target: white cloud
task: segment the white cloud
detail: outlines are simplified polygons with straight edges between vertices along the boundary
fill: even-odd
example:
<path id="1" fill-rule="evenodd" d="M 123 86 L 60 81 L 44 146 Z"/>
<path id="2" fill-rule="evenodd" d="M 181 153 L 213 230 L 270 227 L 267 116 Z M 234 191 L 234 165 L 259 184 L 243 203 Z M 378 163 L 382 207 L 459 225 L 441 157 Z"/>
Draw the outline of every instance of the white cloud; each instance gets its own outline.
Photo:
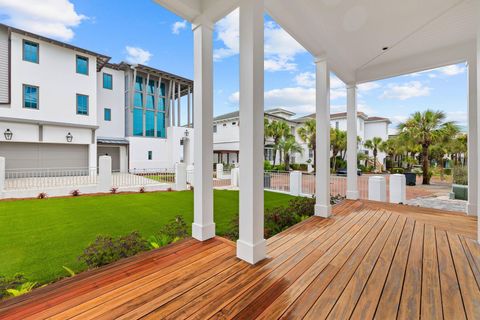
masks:
<path id="1" fill-rule="evenodd" d="M 381 96 L 381 98 L 386 99 L 392 99 L 405 100 L 416 97 L 429 96 L 430 94 L 431 88 L 424 85 L 419 81 L 412 81 L 402 84 L 389 84 Z"/>
<path id="2" fill-rule="evenodd" d="M 148 62 L 152 56 L 152 54 L 148 51 L 141 48 L 137 47 L 126 46 L 126 53 L 127 51 L 126 61 L 133 64 L 147 64 Z"/>
<path id="3" fill-rule="evenodd" d="M 78 26 L 84 20 L 88 17 L 76 12 L 74 5 L 68 0 L 46 0 L 42 1 L 34 0 L 0 0 L 0 12 L 8 17 L 2 21 L 18 28 L 33 32 L 46 36 L 55 38 L 64 41 L 70 41 L 74 36 L 73 28 Z"/>
<path id="4" fill-rule="evenodd" d="M 449 121 L 454 121 L 459 125 L 468 125 L 468 113 L 464 111 L 452 111 L 450 112 L 446 112 L 446 119 Z"/>
<path id="5" fill-rule="evenodd" d="M 305 52 L 305 49 L 287 33 L 274 22 L 270 21 L 265 24 L 264 36 L 265 40 L 264 48 L 265 52 L 265 71 L 289 71 L 296 70 L 297 66 L 295 62 L 295 55 Z M 237 9 L 218 22 L 216 26 L 217 40 L 223 43 L 223 47 L 214 50 L 214 59 L 218 61 L 231 56 L 239 54 L 239 10 Z"/>
<path id="6" fill-rule="evenodd" d="M 315 85 L 316 77 L 314 73 L 312 72 L 304 72 L 296 75 L 294 79 L 297 85 L 304 87 L 314 87 Z"/>
<path id="7" fill-rule="evenodd" d="M 363 92 L 367 92 L 381 87 L 381 85 L 379 83 L 375 82 L 366 82 L 368 83 L 363 83 L 358 85 L 358 91 Z"/>
<path id="8" fill-rule="evenodd" d="M 466 67 L 463 65 L 452 65 L 444 67 L 438 69 L 438 71 L 444 75 L 451 76 L 456 76 L 454 75 L 462 74 L 466 72 Z"/>
<path id="9" fill-rule="evenodd" d="M 178 35 L 179 34 L 181 30 L 185 29 L 187 25 L 187 21 L 185 20 L 181 21 L 179 21 L 175 22 L 172 26 L 172 33 L 176 35 Z"/>

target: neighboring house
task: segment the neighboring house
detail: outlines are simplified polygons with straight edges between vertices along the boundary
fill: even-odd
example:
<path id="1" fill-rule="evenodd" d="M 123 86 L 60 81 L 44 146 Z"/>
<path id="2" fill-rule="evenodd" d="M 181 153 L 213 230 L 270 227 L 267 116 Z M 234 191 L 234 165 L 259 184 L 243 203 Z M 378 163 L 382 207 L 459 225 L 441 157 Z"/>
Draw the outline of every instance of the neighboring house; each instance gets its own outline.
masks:
<path id="1" fill-rule="evenodd" d="M 150 67 L 125 63 L 111 64 L 107 56 L 21 30 L 0 24 L 0 156 L 5 157 L 7 169 L 60 169 L 96 167 L 99 155 L 110 155 L 112 159 L 112 170 L 124 172 L 136 168 L 171 168 L 185 156 L 181 143 L 193 120 L 193 101 L 192 97 L 193 81 Z M 181 119 L 181 110 L 187 110 L 188 119 Z"/>
<path id="2" fill-rule="evenodd" d="M 214 163 L 224 163 L 233 164 L 238 162 L 239 150 L 239 111 L 218 116 L 214 118 Z M 281 108 L 277 108 L 265 111 L 265 117 L 269 120 L 285 121 L 291 127 L 291 132 L 304 150 L 302 154 L 296 154 L 291 157 L 291 163 L 307 163 L 313 159 L 313 152 L 299 137 L 297 131 L 308 119 L 314 119 L 316 114 L 313 114 L 298 118 L 294 118 L 295 113 L 289 111 Z M 364 148 L 363 145 L 364 141 L 377 137 L 388 140 L 388 127 L 391 122 L 388 118 L 378 117 L 368 117 L 364 112 L 358 112 L 357 121 L 357 125 L 358 135 L 362 141 L 359 144 L 359 151 L 367 153 L 373 157 L 373 152 Z M 346 131 L 347 128 L 346 113 L 336 113 L 331 115 L 331 127 Z M 279 151 L 274 155 L 273 141 L 271 138 L 266 140 L 264 151 L 266 159 L 273 163 L 274 157 L 276 157 L 276 163 L 279 163 Z M 385 154 L 379 151 L 378 156 L 378 161 L 383 163 L 385 158 Z"/>

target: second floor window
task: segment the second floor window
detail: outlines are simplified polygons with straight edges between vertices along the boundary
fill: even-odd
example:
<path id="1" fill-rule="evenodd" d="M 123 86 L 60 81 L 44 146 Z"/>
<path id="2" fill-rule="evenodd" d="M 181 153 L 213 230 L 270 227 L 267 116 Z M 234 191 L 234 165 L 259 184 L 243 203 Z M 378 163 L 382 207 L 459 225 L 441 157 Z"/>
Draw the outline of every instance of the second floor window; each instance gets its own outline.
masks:
<path id="1" fill-rule="evenodd" d="M 110 91 L 113 87 L 113 83 L 112 76 L 111 74 L 103 73 L 103 88 L 106 89 L 110 89 Z"/>
<path id="2" fill-rule="evenodd" d="M 105 108 L 104 111 L 104 120 L 107 121 L 111 121 L 111 109 L 109 108 Z"/>
<path id="3" fill-rule="evenodd" d="M 23 42 L 23 60 L 35 63 L 39 63 L 39 45 L 40 44 L 25 40 Z"/>
<path id="4" fill-rule="evenodd" d="M 213 128 L 213 132 L 216 133 L 217 131 L 217 125 L 214 125 Z"/>
<path id="5" fill-rule="evenodd" d="M 88 115 L 89 98 L 87 95 L 77 94 L 77 99 L 76 97 L 77 103 L 77 111 L 76 113 L 80 115 Z"/>
<path id="6" fill-rule="evenodd" d="M 27 85 L 23 85 L 23 107 L 29 109 L 38 109 L 39 107 L 39 88 L 36 86 Z"/>
<path id="7" fill-rule="evenodd" d="M 80 74 L 88 75 L 89 61 L 87 57 L 80 56 L 76 56 L 76 71 L 79 75 Z"/>

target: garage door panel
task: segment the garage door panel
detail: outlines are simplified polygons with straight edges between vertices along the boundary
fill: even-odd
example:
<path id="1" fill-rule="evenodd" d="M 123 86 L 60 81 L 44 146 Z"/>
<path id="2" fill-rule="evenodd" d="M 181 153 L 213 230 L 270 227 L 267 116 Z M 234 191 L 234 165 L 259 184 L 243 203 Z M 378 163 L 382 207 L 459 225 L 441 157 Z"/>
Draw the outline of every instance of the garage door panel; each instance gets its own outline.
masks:
<path id="1" fill-rule="evenodd" d="M 43 144 L 23 143 L 0 143 L 0 156 L 6 157 L 6 168 L 11 169 L 64 168 L 84 168 L 88 167 L 88 146 L 84 145 Z"/>

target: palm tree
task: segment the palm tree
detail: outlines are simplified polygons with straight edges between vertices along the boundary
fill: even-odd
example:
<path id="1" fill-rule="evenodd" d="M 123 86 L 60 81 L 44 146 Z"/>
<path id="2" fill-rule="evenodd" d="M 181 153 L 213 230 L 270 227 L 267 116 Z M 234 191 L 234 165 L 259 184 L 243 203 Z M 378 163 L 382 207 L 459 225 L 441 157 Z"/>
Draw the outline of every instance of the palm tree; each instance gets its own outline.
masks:
<path id="1" fill-rule="evenodd" d="M 393 164 L 393 160 L 398 153 L 398 142 L 396 138 L 388 138 L 387 140 L 382 142 L 379 147 L 379 150 L 386 153 L 388 155 L 390 163 Z"/>
<path id="2" fill-rule="evenodd" d="M 267 139 L 272 137 L 272 128 L 269 121 L 265 116 L 264 119 L 264 147 L 266 144 Z M 268 160 L 266 158 L 266 154 L 264 154 L 264 160 Z"/>
<path id="3" fill-rule="evenodd" d="M 373 151 L 374 165 L 375 170 L 377 167 L 377 160 L 378 150 L 379 150 L 381 145 L 382 145 L 383 140 L 379 137 L 374 137 L 374 138 L 370 140 L 370 139 L 365 141 L 364 146 L 368 149 L 372 150 Z"/>
<path id="4" fill-rule="evenodd" d="M 420 146 L 421 146 L 421 153 L 423 177 L 422 183 L 426 185 L 430 184 L 430 180 L 431 176 L 429 171 L 430 169 L 429 150 L 432 145 L 444 141 L 445 137 L 452 134 L 454 132 L 458 132 L 458 127 L 452 122 L 445 122 L 445 113 L 438 111 L 427 110 L 423 112 L 416 112 L 409 117 L 404 123 L 401 123 L 398 127 L 401 133 L 401 135 L 406 136 Z"/>
<path id="5" fill-rule="evenodd" d="M 332 128 L 330 130 L 330 148 L 332 152 L 332 167 L 335 171 L 336 167 L 336 159 L 339 154 L 346 150 L 347 142 L 347 135 L 346 131 L 344 131 L 334 128 L 336 129 Z"/>
<path id="6" fill-rule="evenodd" d="M 298 143 L 293 135 L 287 135 L 289 136 L 283 138 L 280 142 L 279 145 L 281 151 L 282 149 L 284 156 L 284 162 L 286 170 L 289 170 L 290 160 L 290 155 L 293 154 L 298 153 L 302 154 L 303 153 L 303 149 L 299 143 L 298 145 Z"/>
<path id="7" fill-rule="evenodd" d="M 271 136 L 273 139 L 274 145 L 273 150 L 274 148 L 274 156 L 273 165 L 277 164 L 276 163 L 276 158 L 277 150 L 279 150 L 280 152 L 280 162 L 282 158 L 281 151 L 279 147 L 279 146 L 281 139 L 287 137 L 290 133 L 290 128 L 286 122 L 282 121 L 276 121 L 274 120 L 269 124 L 271 132 Z"/>
<path id="8" fill-rule="evenodd" d="M 312 150 L 313 152 L 313 166 L 315 169 L 316 157 L 316 121 L 313 119 L 306 121 L 303 126 L 297 129 L 297 132 L 303 142 L 307 143 L 308 148 Z"/>

